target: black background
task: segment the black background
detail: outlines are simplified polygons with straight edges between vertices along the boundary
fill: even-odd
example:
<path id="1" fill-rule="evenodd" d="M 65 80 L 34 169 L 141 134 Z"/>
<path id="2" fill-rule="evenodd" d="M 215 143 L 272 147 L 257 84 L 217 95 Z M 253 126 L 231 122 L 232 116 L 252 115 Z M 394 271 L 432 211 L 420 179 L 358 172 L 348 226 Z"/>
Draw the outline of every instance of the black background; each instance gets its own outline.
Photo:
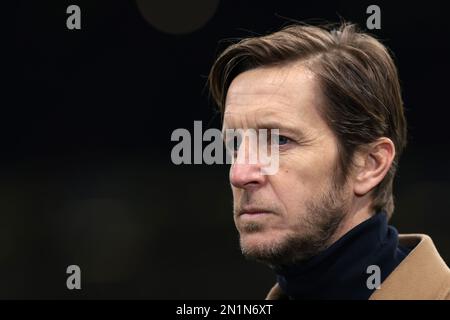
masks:
<path id="1" fill-rule="evenodd" d="M 409 144 L 402 158 L 395 186 L 396 211 L 391 222 L 403 233 L 425 233 L 431 236 L 444 259 L 450 263 L 449 211 L 450 195 L 448 118 L 450 114 L 448 100 L 450 33 L 444 1 L 433 0 L 420 3 L 377 1 L 240 1 L 220 0 L 216 12 L 203 27 L 189 33 L 173 34 L 160 31 L 143 18 L 135 1 L 17 1 L 11 11 L 13 42 L 12 56 L 4 60 L 6 84 L 4 90 L 0 131 L 2 139 L 0 177 L 0 298 L 263 298 L 275 278 L 267 267 L 242 259 L 232 218 L 227 166 L 188 165 L 176 166 L 171 163 L 170 152 L 175 143 L 170 141 L 172 130 L 184 127 L 193 132 L 193 120 L 202 120 L 205 127 L 220 127 L 220 121 L 205 87 L 207 75 L 216 55 L 227 45 L 220 40 L 263 34 L 277 30 L 292 19 L 313 22 L 319 19 L 335 22 L 342 18 L 365 27 L 367 17 L 366 8 L 371 4 L 380 5 L 382 29 L 371 31 L 394 52 L 400 75 L 409 126 Z M 177 23 L 179 15 L 194 15 L 201 11 L 202 1 L 192 1 L 187 9 L 173 0 L 173 14 L 160 14 L 170 23 Z M 82 272 L 82 290 L 69 291 L 66 287 L 66 267 L 72 264 L 80 265 Z M 68 30 L 66 8 L 71 3 L 81 7 L 81 30 Z"/>

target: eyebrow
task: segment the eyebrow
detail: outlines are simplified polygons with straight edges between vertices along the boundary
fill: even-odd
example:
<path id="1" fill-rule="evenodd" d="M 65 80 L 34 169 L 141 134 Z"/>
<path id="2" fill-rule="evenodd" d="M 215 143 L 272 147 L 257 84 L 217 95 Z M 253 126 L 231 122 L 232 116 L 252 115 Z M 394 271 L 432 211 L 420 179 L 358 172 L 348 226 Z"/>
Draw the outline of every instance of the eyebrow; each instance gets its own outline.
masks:
<path id="1" fill-rule="evenodd" d="M 256 125 L 251 127 L 257 130 L 262 129 L 279 129 L 280 133 L 284 131 L 290 132 L 294 134 L 299 138 L 301 139 L 306 137 L 305 133 L 303 131 L 299 126 L 293 125 L 291 121 L 281 121 L 273 119 L 264 119 L 260 120 L 257 120 L 255 124 Z M 228 129 L 235 129 L 237 128 L 230 127 L 226 127 L 224 126 L 222 131 Z"/>

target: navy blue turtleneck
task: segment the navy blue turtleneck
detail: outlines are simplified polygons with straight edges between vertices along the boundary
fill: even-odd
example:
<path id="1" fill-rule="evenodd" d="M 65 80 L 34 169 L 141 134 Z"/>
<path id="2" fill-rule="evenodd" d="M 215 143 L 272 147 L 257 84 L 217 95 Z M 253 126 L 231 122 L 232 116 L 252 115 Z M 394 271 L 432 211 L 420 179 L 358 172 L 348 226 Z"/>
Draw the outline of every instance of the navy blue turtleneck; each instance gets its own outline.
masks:
<path id="1" fill-rule="evenodd" d="M 366 282 L 371 273 L 367 274 L 367 267 L 374 264 L 380 268 L 381 283 L 398 265 L 408 254 L 409 249 L 398 246 L 398 231 L 393 227 L 388 225 L 385 212 L 380 212 L 355 227 L 324 251 L 309 260 L 296 265 L 281 267 L 276 269 L 278 283 L 285 294 L 291 299 L 368 299 L 375 289 L 368 289 Z"/>

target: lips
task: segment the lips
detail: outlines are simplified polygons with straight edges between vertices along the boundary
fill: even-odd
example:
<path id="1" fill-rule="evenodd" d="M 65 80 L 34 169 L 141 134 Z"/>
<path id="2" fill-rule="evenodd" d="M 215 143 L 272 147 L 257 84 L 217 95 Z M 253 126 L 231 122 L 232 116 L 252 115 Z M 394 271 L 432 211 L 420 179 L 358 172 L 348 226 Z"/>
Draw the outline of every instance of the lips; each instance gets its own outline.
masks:
<path id="1" fill-rule="evenodd" d="M 245 215 L 249 215 L 253 216 L 267 214 L 273 214 L 273 212 L 263 208 L 255 208 L 251 207 L 245 208 L 244 206 L 244 208 L 240 210 L 238 215 L 240 216 Z"/>

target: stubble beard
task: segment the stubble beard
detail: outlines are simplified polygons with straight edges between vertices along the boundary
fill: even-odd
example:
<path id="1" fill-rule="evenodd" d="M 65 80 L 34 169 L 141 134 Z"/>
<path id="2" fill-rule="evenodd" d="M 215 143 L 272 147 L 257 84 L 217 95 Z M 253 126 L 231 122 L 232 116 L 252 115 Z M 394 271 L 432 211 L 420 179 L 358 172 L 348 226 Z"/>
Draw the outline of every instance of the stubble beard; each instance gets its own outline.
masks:
<path id="1" fill-rule="evenodd" d="M 262 244 L 255 246 L 245 246 L 244 242 L 241 237 L 240 243 L 242 254 L 248 259 L 260 262 L 273 267 L 277 267 L 286 265 L 290 265 L 305 261 L 318 254 L 331 245 L 331 241 L 333 237 L 349 211 L 348 201 L 334 180 L 329 186 L 329 188 L 319 196 L 306 202 L 305 207 L 305 214 L 302 214 L 298 222 L 298 229 L 303 231 L 297 233 L 287 234 L 280 239 L 269 244 Z M 249 223 L 241 227 L 242 231 L 248 233 L 262 232 L 265 226 L 257 223 Z"/>

